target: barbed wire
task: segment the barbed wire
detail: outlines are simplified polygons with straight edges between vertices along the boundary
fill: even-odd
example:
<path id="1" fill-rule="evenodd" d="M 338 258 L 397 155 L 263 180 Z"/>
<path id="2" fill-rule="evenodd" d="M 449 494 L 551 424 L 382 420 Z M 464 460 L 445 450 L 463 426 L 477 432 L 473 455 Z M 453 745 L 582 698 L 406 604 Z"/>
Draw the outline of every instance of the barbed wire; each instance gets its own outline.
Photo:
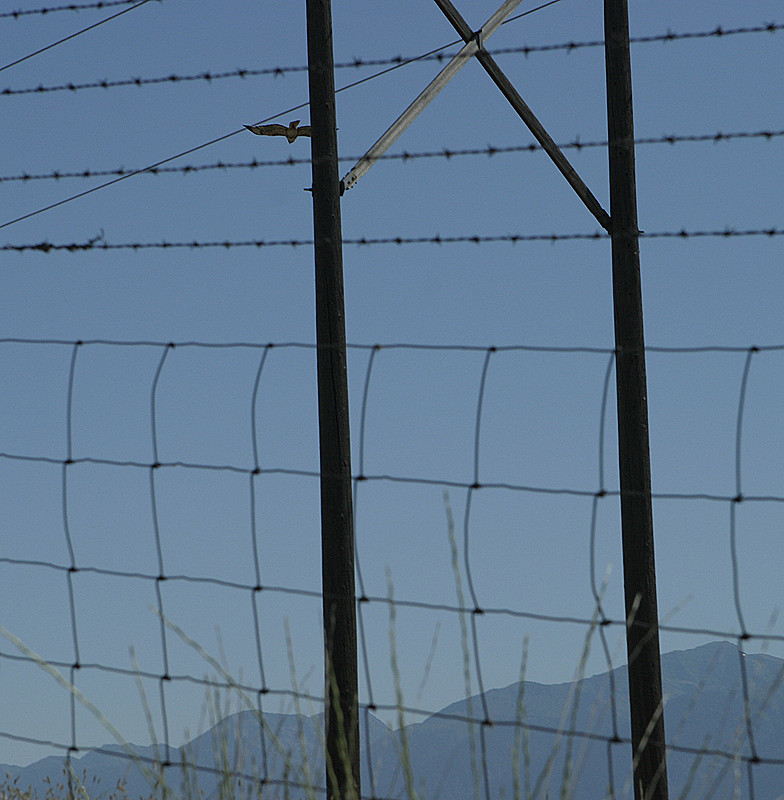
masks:
<path id="1" fill-rule="evenodd" d="M 289 72 L 307 71 L 307 67 L 289 68 L 273 67 L 275 68 L 245 69 L 240 68 L 222 72 L 215 72 L 205 71 L 200 73 L 183 75 L 171 74 L 165 76 L 150 78 L 135 77 L 126 79 L 114 80 L 102 80 L 78 84 L 71 83 L 53 86 L 46 86 L 40 85 L 36 87 L 20 89 L 5 88 L 0 94 L 6 96 L 48 93 L 62 91 L 74 92 L 89 89 L 101 88 L 105 89 L 130 86 L 138 87 L 166 83 L 173 84 L 186 82 L 205 81 L 209 83 L 213 81 L 231 78 L 244 78 L 266 75 L 272 75 L 279 76 Z"/>
<path id="2" fill-rule="evenodd" d="M 151 1 L 149 0 L 141 0 L 132 6 L 87 27 L 65 37 L 1 67 L 0 71 L 4 70 L 17 65 L 29 59 L 75 38 L 83 34 L 117 18 Z"/>
<path id="3" fill-rule="evenodd" d="M 0 224 L 1 229 L 54 209 L 80 198 L 106 188 L 131 177 L 162 166 L 168 163 L 227 139 L 245 130 L 237 129 L 221 136 L 164 158 L 136 171 L 113 178 L 105 183 L 42 207 Z M 355 87 L 401 67 L 405 62 L 401 58 L 401 63 L 395 63 L 381 71 L 338 88 L 336 94 Z M 703 34 L 692 34 L 691 36 L 704 35 L 719 36 L 732 35 L 739 32 L 751 32 L 759 29 L 750 28 L 736 29 L 725 31 L 719 27 L 712 32 Z M 275 113 L 258 122 L 258 124 L 270 121 L 278 117 L 306 107 L 309 103 L 303 102 L 286 110 Z M 759 30 L 778 30 L 783 27 L 770 22 Z M 552 3 L 548 3 L 530 10 L 519 16 L 524 16 L 535 12 Z M 663 39 L 670 40 L 679 35 L 668 33 Z"/>
<path id="4" fill-rule="evenodd" d="M 110 80 L 104 79 L 78 83 L 70 82 L 57 85 L 29 87 L 16 89 L 9 87 L 0 92 L 4 96 L 13 96 L 67 91 L 74 92 L 85 90 L 166 84 L 175 84 L 199 81 L 211 82 L 224 79 L 253 77 L 269 75 L 277 77 L 290 73 L 307 72 L 307 65 L 296 65 L 252 69 L 244 68 L 215 72 L 207 70 L 197 73 L 179 75 L 175 74 L 146 78 L 138 77 Z M 710 30 L 681 33 L 672 32 L 631 38 L 629 43 L 636 44 L 708 38 L 720 38 L 742 34 L 773 33 L 784 29 L 784 25 L 772 22 L 756 26 L 726 29 L 720 26 Z M 409 57 L 398 56 L 381 59 L 368 59 L 356 58 L 349 61 L 335 63 L 335 69 L 357 69 L 390 65 L 401 66 L 418 62 L 436 61 L 440 63 L 449 59 L 455 54 L 442 52 L 460 43 L 458 39 L 427 53 Z M 531 54 L 558 51 L 571 51 L 604 46 L 604 40 L 575 41 L 544 45 L 521 46 L 487 49 L 490 55 L 523 55 L 527 57 Z"/>
<path id="5" fill-rule="evenodd" d="M 12 18 L 17 19 L 20 17 L 30 15 L 43 15 L 63 11 L 79 11 L 89 9 L 102 9 L 115 6 L 124 5 L 132 5 L 138 2 L 138 0 L 98 0 L 98 2 L 75 4 L 47 7 L 25 10 L 17 10 L 9 12 L 0 12 L 0 18 Z"/>
<path id="6" fill-rule="evenodd" d="M 217 249 L 287 247 L 295 248 L 314 245 L 313 239 L 291 239 L 269 240 L 260 239 L 205 241 L 177 241 L 109 243 L 101 235 L 87 241 L 57 244 L 46 241 L 34 244 L 7 244 L 0 247 L 0 251 L 11 252 L 80 252 L 92 250 L 114 251 L 119 250 L 178 249 Z M 603 231 L 596 231 L 592 233 L 468 235 L 444 236 L 439 235 L 412 237 L 376 237 L 344 238 L 341 243 L 360 247 L 384 245 L 451 244 L 517 243 L 532 242 L 590 241 L 609 240 L 611 236 Z M 778 237 L 784 235 L 784 228 L 763 228 L 738 230 L 729 228 L 712 230 L 690 230 L 640 232 L 640 238 L 655 239 L 665 239 L 764 237 Z"/>
<path id="7" fill-rule="evenodd" d="M 630 44 L 639 44 L 711 38 L 720 38 L 741 35 L 761 33 L 776 33 L 784 28 L 784 24 L 773 22 L 767 22 L 759 25 L 728 28 L 718 25 L 714 29 L 679 33 L 669 30 L 664 34 L 656 34 L 630 37 Z M 547 52 L 557 50 L 571 51 L 586 48 L 604 47 L 604 39 L 596 40 L 562 43 L 550 45 L 526 46 L 515 48 L 506 48 L 496 51 L 500 54 L 504 53 L 511 54 L 520 52 L 526 55 L 537 52 Z"/>
<path id="8" fill-rule="evenodd" d="M 57 170 L 39 174 L 23 173 L 18 175 L 0 176 L 0 182 L 25 182 L 41 180 L 87 179 L 96 177 L 127 176 L 134 174 L 162 175 L 169 174 L 193 174 L 205 171 L 222 171 L 236 169 L 252 169 L 312 164 L 312 158 L 296 158 L 291 156 L 285 159 L 260 160 L 255 158 L 245 162 L 216 162 L 207 164 L 170 167 L 163 166 L 144 169 L 128 169 L 121 167 L 115 169 L 70 171 Z M 451 159 L 457 157 L 480 156 L 492 157 L 498 155 L 542 151 L 542 146 L 535 142 L 523 145 L 501 146 L 488 145 L 482 148 L 442 148 L 438 150 L 413 152 L 385 153 L 378 160 L 406 161 L 435 158 Z M 635 139 L 635 145 L 698 143 L 715 143 L 754 139 L 763 139 L 768 141 L 784 136 L 784 130 L 761 130 L 724 133 L 720 132 L 708 134 L 672 134 L 655 137 L 643 137 Z M 588 141 L 575 139 L 557 145 L 562 150 L 572 149 L 579 151 L 592 148 L 605 148 L 609 145 L 607 139 Z M 360 156 L 343 156 L 338 158 L 338 162 L 355 163 Z"/>

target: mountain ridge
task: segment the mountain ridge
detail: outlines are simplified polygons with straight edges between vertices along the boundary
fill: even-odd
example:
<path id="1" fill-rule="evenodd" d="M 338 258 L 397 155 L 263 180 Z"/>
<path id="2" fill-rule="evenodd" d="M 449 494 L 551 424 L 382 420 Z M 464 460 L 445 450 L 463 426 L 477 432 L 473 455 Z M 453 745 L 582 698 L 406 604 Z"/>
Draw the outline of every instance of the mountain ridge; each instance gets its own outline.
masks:
<path id="1" fill-rule="evenodd" d="M 401 763 L 401 737 L 407 738 L 412 780 L 421 799 L 473 800 L 477 787 L 480 797 L 513 797 L 528 775 L 528 787 L 540 797 L 561 795 L 562 788 L 573 800 L 602 800 L 613 784 L 616 798 L 629 797 L 630 758 L 626 666 L 561 684 L 515 683 L 454 702 L 423 720 L 394 732 L 369 712 L 361 714 L 363 794 L 398 800 L 408 796 L 405 765 Z M 749 780 L 754 780 L 754 800 L 780 800 L 784 795 L 784 660 L 763 654 L 745 655 L 731 642 L 713 642 L 693 649 L 675 651 L 662 655 L 670 796 L 711 800 L 750 797 Z M 281 782 L 305 783 L 309 777 L 323 784 L 322 717 L 265 713 L 263 727 L 251 710 L 230 715 L 170 754 L 170 760 L 193 765 L 185 777 L 180 766 L 166 767 L 166 780 L 175 790 L 202 791 L 207 799 L 218 795 L 221 770 L 267 775 L 272 787 L 283 793 Z M 129 799 L 150 795 L 149 784 L 119 745 L 108 745 L 71 760 L 77 773 L 100 778 L 100 787 L 113 787 L 124 778 Z M 56 783 L 62 780 L 63 757 L 51 756 L 23 768 L 0 765 L 22 787 L 30 786 L 43 797 L 46 777 Z M 745 664 L 751 724 L 747 723 L 740 668 L 742 659 Z M 154 759 L 155 747 L 130 745 L 141 756 Z M 761 759 L 747 776 L 747 766 L 736 757 Z M 492 725 L 482 725 L 485 703 Z M 511 752 L 517 752 L 518 770 Z M 611 743 L 619 737 L 628 743 Z"/>

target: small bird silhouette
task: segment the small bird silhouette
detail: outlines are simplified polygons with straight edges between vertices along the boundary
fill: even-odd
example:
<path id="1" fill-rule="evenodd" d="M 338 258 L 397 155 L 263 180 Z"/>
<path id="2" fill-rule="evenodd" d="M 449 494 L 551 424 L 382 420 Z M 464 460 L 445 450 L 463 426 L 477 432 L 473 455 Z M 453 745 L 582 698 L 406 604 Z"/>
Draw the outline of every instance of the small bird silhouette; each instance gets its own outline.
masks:
<path id="1" fill-rule="evenodd" d="M 278 135 L 286 137 L 289 143 L 293 143 L 298 136 L 311 136 L 311 126 L 306 126 L 298 127 L 300 120 L 295 120 L 290 123 L 288 127 L 278 124 L 251 126 L 243 126 L 256 135 L 263 135 L 274 136 Z"/>

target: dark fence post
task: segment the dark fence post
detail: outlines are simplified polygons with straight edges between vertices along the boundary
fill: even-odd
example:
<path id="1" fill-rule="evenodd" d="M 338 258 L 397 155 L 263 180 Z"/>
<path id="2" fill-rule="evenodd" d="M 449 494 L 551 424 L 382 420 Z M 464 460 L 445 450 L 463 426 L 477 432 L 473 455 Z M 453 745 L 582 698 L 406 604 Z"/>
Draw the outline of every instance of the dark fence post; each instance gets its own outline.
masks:
<path id="1" fill-rule="evenodd" d="M 312 180 L 316 285 L 317 360 L 320 451 L 322 546 L 322 575 L 325 651 L 325 712 L 327 797 L 331 800 L 349 800 L 360 796 L 359 762 L 358 695 L 353 515 L 351 489 L 351 471 L 340 206 L 330 0 L 307 0 L 307 29 L 312 149 Z"/>
<path id="2" fill-rule="evenodd" d="M 626 604 L 628 669 L 634 768 L 635 800 L 667 800 L 668 794 L 656 590 L 646 376 L 637 215 L 631 73 L 627 0 L 604 0 L 609 149 L 610 209 L 611 219 L 621 506 L 625 599 Z"/>

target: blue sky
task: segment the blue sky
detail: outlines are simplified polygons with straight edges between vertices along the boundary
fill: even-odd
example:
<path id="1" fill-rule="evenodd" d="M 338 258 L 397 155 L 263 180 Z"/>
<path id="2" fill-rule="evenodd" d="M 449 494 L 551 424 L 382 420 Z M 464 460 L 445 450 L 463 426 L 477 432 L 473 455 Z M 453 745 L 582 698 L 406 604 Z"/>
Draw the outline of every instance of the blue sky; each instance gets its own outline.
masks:
<path id="1" fill-rule="evenodd" d="M 66 572 L 41 563 L 70 567 L 64 516 L 79 571 L 72 575 L 80 662 L 129 669 L 131 645 L 142 671 L 161 675 L 163 660 L 154 581 L 114 573 L 159 574 L 156 526 L 165 575 L 211 579 L 162 584 L 163 612 L 251 686 L 261 685 L 249 591 L 215 583 L 255 584 L 254 533 L 262 585 L 301 592 L 263 591 L 257 599 L 268 688 L 291 689 L 287 625 L 300 689 L 320 691 L 320 600 L 320 579 L 312 248 L 304 246 L 5 252 L 0 302 L 2 583 L 2 624 L 48 661 L 75 659 Z M 469 598 L 469 575 L 480 606 L 557 617 L 591 618 L 592 493 L 611 492 L 597 503 L 593 564 L 598 585 L 609 570 L 603 608 L 616 621 L 623 614 L 613 380 L 600 444 L 603 389 L 613 342 L 609 241 L 598 240 L 345 246 L 344 261 L 354 469 L 374 478 L 357 484 L 357 554 L 365 592 L 407 601 L 454 606 L 457 600 L 444 493 L 454 515 L 461 591 Z M 782 636 L 782 502 L 753 499 L 731 508 L 736 485 L 738 407 L 748 348 L 784 345 L 782 237 L 694 237 L 641 241 L 653 470 L 654 502 L 660 615 L 679 628 L 740 632 L 733 587 L 733 535 L 741 613 L 749 632 Z M 167 166 L 308 159 L 310 142 L 251 136 L 241 125 L 308 117 L 305 71 L 282 74 L 3 95 L 1 176 L 141 168 L 219 139 Z M 309 164 L 135 176 L 2 229 L 2 244 L 126 243 L 309 240 L 312 230 Z M 599 227 L 543 153 L 521 152 L 379 161 L 341 200 L 345 239 L 593 234 Z M 152 1 L 82 35 L 0 72 L 0 90 L 306 65 L 305 3 Z M 782 130 L 781 31 L 634 43 L 632 50 L 636 135 L 643 139 Z M 640 227 L 646 232 L 782 229 L 782 136 L 752 136 L 717 142 L 641 143 L 636 150 Z M 541 48 L 602 39 L 601 2 L 562 1 L 501 27 L 488 48 L 533 48 L 496 58 L 557 143 L 600 142 L 607 138 L 602 47 Z M 391 153 L 519 147 L 534 140 L 477 63 L 469 63 L 391 149 Z M 379 0 L 366 6 L 334 0 L 335 62 L 416 56 L 456 40 L 436 5 L 422 0 Z M 487 613 L 476 620 L 484 688 L 517 681 L 526 636 L 529 679 L 546 682 L 571 680 L 586 636 L 585 625 Z M 432 712 L 465 694 L 459 616 L 435 608 L 399 607 L 394 630 L 406 704 Z M 0 672 L 4 708 L 0 762 L 23 764 L 53 751 L 6 735 L 70 744 L 70 700 L 52 679 L 3 642 Z M 740 487 L 745 496 L 782 498 L 784 350 L 763 349 L 750 359 L 742 421 Z M 343 175 L 441 68 L 432 60 L 405 66 L 338 93 L 339 148 Z M 632 37 L 781 24 L 779 2 L 630 3 Z M 15 61 L 125 7 L 2 18 L 3 64 Z M 133 676 L 86 667 L 77 672 L 77 684 L 133 742 L 149 739 Z M 361 664 L 363 701 L 393 703 L 388 606 L 374 602 L 361 607 L 369 662 Z M 2 225 L 110 179 L 2 180 Z M 171 742 L 199 729 L 205 687 L 174 680 L 164 690 Z M 569 147 L 564 152 L 606 209 L 608 205 L 606 149 Z M 171 674 L 202 678 L 211 668 L 169 631 L 167 649 Z M 476 415 L 486 350 L 490 346 L 480 425 L 478 476 L 487 487 L 472 493 L 465 537 L 466 486 L 474 482 Z M 155 417 L 159 461 L 235 469 L 160 468 L 151 493 L 151 399 L 156 376 Z M 111 738 L 87 711 L 76 712 L 79 747 Z M 662 635 L 663 650 L 690 648 L 715 636 L 671 631 Z M 384 66 L 337 69 L 338 88 L 384 70 Z M 460 8 L 469 23 L 478 27 L 496 8 L 484 0 Z M 159 737 L 163 735 L 158 682 L 144 679 Z M 625 661 L 622 629 L 606 629 L 614 666 Z M 252 417 L 261 474 L 254 479 L 255 516 L 251 522 Z M 77 350 L 69 425 L 68 390 L 74 341 L 98 341 Z M 595 639 L 587 671 L 607 668 Z M 784 655 L 781 644 L 752 640 L 747 647 Z M 265 708 L 291 710 L 291 703 L 271 695 Z M 728 348 L 674 353 L 670 348 Z"/>

